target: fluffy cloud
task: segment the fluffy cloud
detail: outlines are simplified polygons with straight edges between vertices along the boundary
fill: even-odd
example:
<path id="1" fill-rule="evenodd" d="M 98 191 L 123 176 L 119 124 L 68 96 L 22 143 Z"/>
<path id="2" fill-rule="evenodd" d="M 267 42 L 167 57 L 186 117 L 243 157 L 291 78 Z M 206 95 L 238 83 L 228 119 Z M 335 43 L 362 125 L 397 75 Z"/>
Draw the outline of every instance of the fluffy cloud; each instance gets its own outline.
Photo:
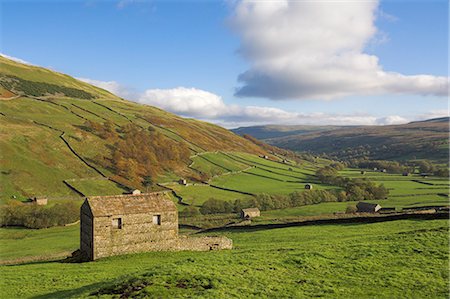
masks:
<path id="1" fill-rule="evenodd" d="M 106 90 L 120 97 L 126 98 L 129 99 L 134 99 L 136 98 L 138 94 L 130 88 L 122 85 L 115 81 L 103 81 L 85 78 L 83 78 L 77 77 L 78 80 L 88 83 Z"/>
<path id="2" fill-rule="evenodd" d="M 405 118 L 397 115 L 392 115 L 394 116 L 390 116 L 379 118 L 376 120 L 376 124 L 381 125 L 388 125 L 403 124 L 408 122 L 409 121 Z"/>
<path id="3" fill-rule="evenodd" d="M 210 92 L 194 88 L 177 87 L 172 89 L 149 89 L 137 97 L 134 101 L 145 104 L 156 106 L 165 110 L 187 117 L 194 117 L 218 123 L 226 127 L 232 127 L 246 125 L 269 124 L 311 124 L 356 125 L 377 125 L 406 123 L 408 120 L 399 116 L 391 116 L 380 118 L 368 115 L 347 115 L 316 113 L 307 114 L 294 112 L 290 112 L 277 108 L 271 107 L 227 105 L 220 96 Z"/>
<path id="4" fill-rule="evenodd" d="M 412 94 L 446 96 L 448 91 L 448 78 L 425 75 L 408 76 L 383 70 L 376 56 L 364 53 L 364 48 L 380 34 L 374 24 L 378 10 L 378 1 L 252 1 L 242 0 L 236 5 L 231 21 L 232 26 L 241 38 L 241 46 L 239 51 L 250 63 L 250 69 L 239 75 L 238 80 L 243 85 L 236 89 L 236 96 L 264 97 L 272 99 L 330 99 L 352 95 L 393 94 Z"/>
<path id="5" fill-rule="evenodd" d="M 249 106 L 230 105 L 226 104 L 220 96 L 207 91 L 195 88 L 178 87 L 171 89 L 149 89 L 142 93 L 134 92 L 114 81 L 102 81 L 83 78 L 83 81 L 105 89 L 120 96 L 139 103 L 155 106 L 173 113 L 186 117 L 192 117 L 216 123 L 225 127 L 230 128 L 241 126 L 245 126 L 271 124 L 280 124 L 291 125 L 295 124 L 316 125 L 385 125 L 400 124 L 415 120 L 421 120 L 439 117 L 448 116 L 448 110 L 438 110 L 418 115 L 408 117 L 404 117 L 396 115 L 391 115 L 384 117 L 377 117 L 367 114 L 342 114 L 308 113 L 289 112 L 275 107 Z"/>
<path id="6" fill-rule="evenodd" d="M 194 88 L 177 87 L 172 89 L 148 89 L 143 94 L 138 97 L 137 101 L 144 104 L 153 105 L 175 113 L 188 116 L 206 118 L 213 118 L 222 114 L 229 108 L 224 103 L 221 97 L 215 94 L 202 90 Z"/>

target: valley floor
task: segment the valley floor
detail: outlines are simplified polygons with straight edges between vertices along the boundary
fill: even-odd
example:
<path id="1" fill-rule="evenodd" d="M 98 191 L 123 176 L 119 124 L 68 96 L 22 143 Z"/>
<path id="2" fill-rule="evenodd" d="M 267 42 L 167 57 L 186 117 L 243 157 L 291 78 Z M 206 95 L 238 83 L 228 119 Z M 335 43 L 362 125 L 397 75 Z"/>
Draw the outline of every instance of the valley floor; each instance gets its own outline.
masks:
<path id="1" fill-rule="evenodd" d="M 194 297 L 211 298 L 248 297 L 253 298 L 277 297 L 282 298 L 303 298 L 316 297 L 341 298 L 447 298 L 449 290 L 448 220 L 402 220 L 390 222 L 367 224 L 323 225 L 252 231 L 222 232 L 234 241 L 234 250 L 203 252 L 154 252 L 109 258 L 90 263 L 74 264 L 59 262 L 41 262 L 1 267 L 1 298 L 84 298 L 94 295 L 103 298 L 135 297 L 190 298 Z M 77 240 L 78 231 L 72 227 L 36 231 L 34 235 L 20 236 L 20 230 L 2 229 L 2 240 L 7 237 L 11 246 L 16 246 L 17 252 L 27 246 L 27 240 L 34 244 L 40 239 L 48 241 L 38 247 L 47 254 L 64 250 L 57 246 L 63 238 Z M 76 249 L 78 244 L 71 242 L 67 249 Z M 8 258 L 3 254 L 2 259 Z"/>

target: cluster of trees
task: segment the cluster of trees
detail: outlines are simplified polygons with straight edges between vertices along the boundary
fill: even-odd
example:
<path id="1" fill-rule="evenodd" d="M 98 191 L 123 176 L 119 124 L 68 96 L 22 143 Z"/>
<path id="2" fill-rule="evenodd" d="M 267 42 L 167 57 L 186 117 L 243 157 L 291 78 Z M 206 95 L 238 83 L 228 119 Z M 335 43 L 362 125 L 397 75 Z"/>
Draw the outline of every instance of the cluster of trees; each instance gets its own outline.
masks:
<path id="1" fill-rule="evenodd" d="M 345 192 L 345 200 L 340 201 L 351 200 L 362 200 L 385 199 L 389 193 L 389 189 L 385 188 L 383 184 L 378 185 L 371 181 L 366 179 L 355 179 L 345 178 L 338 175 L 338 168 L 343 166 L 336 168 L 332 165 L 321 168 L 316 171 L 316 175 L 319 180 L 323 183 L 338 186 L 343 188 Z"/>
<path id="2" fill-rule="evenodd" d="M 40 96 L 62 94 L 68 97 L 83 99 L 92 99 L 96 97 L 85 91 L 79 89 L 41 82 L 38 82 L 26 80 L 13 76 L 8 76 L 0 78 L 0 83 L 5 89 L 19 93 L 22 92 L 27 95 L 36 96 Z"/>
<path id="3" fill-rule="evenodd" d="M 187 164 L 189 160 L 190 152 L 188 146 L 185 142 L 177 142 L 165 136 L 152 128 L 144 129 L 134 124 L 130 124 L 117 128 L 115 124 L 111 122 L 106 122 L 102 124 L 91 121 L 87 121 L 85 124 L 86 129 L 103 138 L 108 140 L 112 144 L 110 155 L 106 156 L 102 156 L 97 159 L 102 166 L 111 169 L 115 174 L 128 180 L 135 185 L 144 185 L 148 187 L 156 176 L 162 172 L 175 169 Z"/>
<path id="4" fill-rule="evenodd" d="M 400 163 L 396 161 L 371 160 L 357 160 L 353 159 L 348 162 L 349 167 L 365 169 L 374 169 L 372 168 L 385 169 L 390 173 L 395 173 L 400 174 L 406 172 L 410 172 L 410 173 L 414 172 L 414 165 L 409 164 L 405 163 Z"/>
<path id="5" fill-rule="evenodd" d="M 193 206 L 187 206 L 186 208 L 179 212 L 179 216 L 182 217 L 194 217 L 200 215 L 200 213 L 199 209 Z"/>
<path id="6" fill-rule="evenodd" d="M 419 160 L 399 162 L 397 161 L 370 160 L 363 159 L 353 159 L 346 162 L 347 166 L 355 168 L 368 169 L 375 168 L 382 169 L 386 169 L 390 173 L 398 173 L 398 174 L 406 172 L 410 173 L 414 173 L 416 169 L 421 173 L 432 173 L 437 176 L 444 177 L 449 177 L 449 172 L 448 167 L 439 166 L 428 160 Z"/>
<path id="7" fill-rule="evenodd" d="M 42 206 L 31 204 L 26 204 L 16 201 L 12 201 L 0 209 L 0 227 L 9 226 L 21 226 L 34 229 L 45 228 L 63 225 L 75 222 L 79 219 L 79 208 L 74 202 L 59 203 L 49 207 L 47 206 Z"/>
<path id="8" fill-rule="evenodd" d="M 437 176 L 444 177 L 449 177 L 449 171 L 448 167 L 446 167 L 438 166 L 427 160 L 420 160 L 413 162 L 416 164 L 414 165 L 418 167 L 420 173 L 432 173 Z"/>

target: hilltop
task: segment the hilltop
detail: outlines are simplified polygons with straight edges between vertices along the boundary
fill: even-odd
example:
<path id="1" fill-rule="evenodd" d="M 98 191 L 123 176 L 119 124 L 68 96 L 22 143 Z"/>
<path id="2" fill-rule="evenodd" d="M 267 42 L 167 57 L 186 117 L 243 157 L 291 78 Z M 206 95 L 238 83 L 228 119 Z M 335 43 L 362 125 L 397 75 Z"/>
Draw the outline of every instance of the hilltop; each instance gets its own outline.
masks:
<path id="1" fill-rule="evenodd" d="M 78 80 L 70 76 L 40 67 L 19 63 L 0 56 L 0 108 L 1 138 L 0 145 L 2 149 L 1 180 L 2 199 L 14 197 L 21 198 L 37 195 L 62 196 L 80 195 L 72 187 L 80 186 L 95 192 L 121 193 L 128 187 L 141 187 L 144 179 L 154 187 L 155 183 L 173 180 L 182 177 L 201 180 L 202 174 L 189 168 L 190 157 L 200 153 L 219 150 L 249 153 L 260 155 L 268 152 L 252 142 L 216 125 L 192 119 L 183 118 L 154 107 L 124 100 L 107 91 Z M 141 148 L 145 148 L 145 155 L 139 154 Z"/>
<path id="2" fill-rule="evenodd" d="M 401 125 L 371 126 L 280 126 L 273 125 L 269 126 L 244 127 L 231 130 L 240 135 L 248 134 L 275 146 L 295 151 L 319 154 L 324 153 L 338 159 L 346 159 L 366 157 L 370 159 L 395 160 L 427 159 L 445 163 L 448 159 L 448 147 L 449 117 L 430 119 L 430 120 L 413 122 Z"/>

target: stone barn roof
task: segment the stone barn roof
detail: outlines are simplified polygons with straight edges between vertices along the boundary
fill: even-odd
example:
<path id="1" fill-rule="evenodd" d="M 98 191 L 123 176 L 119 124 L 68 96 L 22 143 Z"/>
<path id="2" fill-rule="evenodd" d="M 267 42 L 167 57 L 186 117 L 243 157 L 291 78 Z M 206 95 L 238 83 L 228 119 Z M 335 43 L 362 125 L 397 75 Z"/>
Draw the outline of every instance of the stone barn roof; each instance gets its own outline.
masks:
<path id="1" fill-rule="evenodd" d="M 156 211 L 177 211 L 175 204 L 169 199 L 164 192 L 159 192 L 155 193 L 151 193 L 136 195 L 126 195 L 100 196 L 90 197 L 86 199 L 85 204 L 88 204 L 94 217 L 98 217 L 116 215 L 141 214 Z"/>

